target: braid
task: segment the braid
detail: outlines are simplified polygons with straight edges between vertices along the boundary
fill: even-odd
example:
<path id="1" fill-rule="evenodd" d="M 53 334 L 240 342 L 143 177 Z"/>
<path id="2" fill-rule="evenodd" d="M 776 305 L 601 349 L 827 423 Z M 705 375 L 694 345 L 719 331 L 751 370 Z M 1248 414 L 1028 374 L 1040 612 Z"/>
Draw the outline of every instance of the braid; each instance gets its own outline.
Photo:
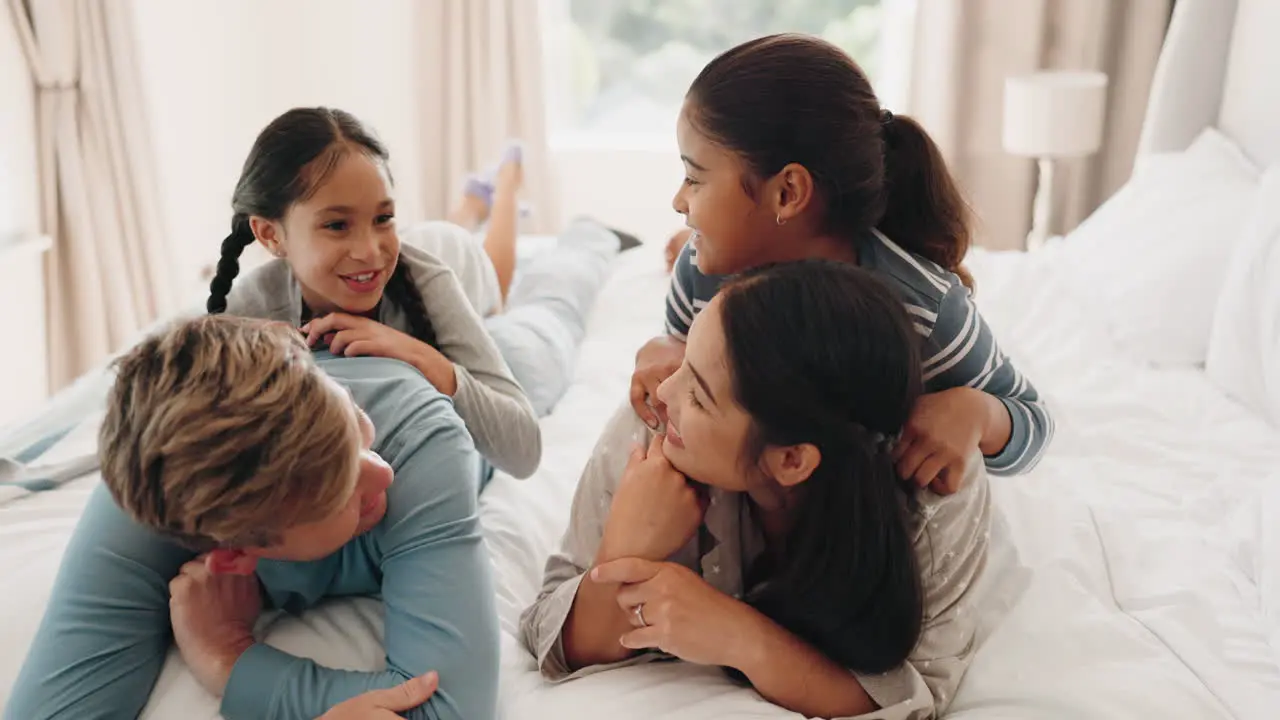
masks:
<path id="1" fill-rule="evenodd" d="M 402 255 L 398 260 L 396 266 L 385 287 L 385 294 L 404 311 L 413 337 L 433 347 L 438 347 L 436 334 L 420 292 L 413 280 L 411 272 L 404 261 Z"/>
<path id="2" fill-rule="evenodd" d="M 238 260 L 244 249 L 253 242 L 254 236 L 250 228 L 247 215 L 239 213 L 232 218 L 232 232 L 222 241 L 220 258 L 217 264 L 216 272 L 210 284 L 210 293 L 206 307 L 209 314 L 218 314 L 224 312 L 227 307 L 227 297 L 232 287 L 232 283 L 240 269 Z"/>

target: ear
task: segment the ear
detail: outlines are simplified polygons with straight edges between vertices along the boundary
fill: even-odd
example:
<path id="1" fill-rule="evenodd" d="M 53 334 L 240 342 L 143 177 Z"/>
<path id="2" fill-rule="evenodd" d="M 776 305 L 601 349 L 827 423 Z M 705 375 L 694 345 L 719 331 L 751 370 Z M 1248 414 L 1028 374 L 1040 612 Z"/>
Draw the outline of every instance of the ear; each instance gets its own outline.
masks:
<path id="1" fill-rule="evenodd" d="M 260 216 L 251 216 L 249 220 L 250 227 L 257 241 L 271 254 L 276 257 L 285 257 L 285 249 L 282 243 L 284 232 L 279 222 L 266 219 Z"/>
<path id="2" fill-rule="evenodd" d="M 803 165 L 792 163 L 787 165 L 771 179 L 770 196 L 775 205 L 771 209 L 779 222 L 783 223 L 799 215 L 814 202 L 816 189 L 812 175 Z"/>
<path id="3" fill-rule="evenodd" d="M 255 571 L 258 558 L 240 549 L 215 549 L 206 555 L 206 567 L 213 574 L 248 575 Z"/>
<path id="4" fill-rule="evenodd" d="M 763 469 L 782 487 L 793 487 L 809 479 L 821 462 L 821 453 L 814 444 L 805 443 L 791 446 L 771 446 L 765 449 L 762 459 Z"/>

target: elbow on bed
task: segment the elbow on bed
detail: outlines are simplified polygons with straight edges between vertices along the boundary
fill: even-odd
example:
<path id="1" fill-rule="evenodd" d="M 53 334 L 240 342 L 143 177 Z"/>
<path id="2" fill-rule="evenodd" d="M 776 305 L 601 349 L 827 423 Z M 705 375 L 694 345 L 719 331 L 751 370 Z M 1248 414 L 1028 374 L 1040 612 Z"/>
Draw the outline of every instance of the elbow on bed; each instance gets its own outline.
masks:
<path id="1" fill-rule="evenodd" d="M 497 717 L 497 708 L 499 661 L 497 637 L 483 647 L 473 648 L 466 668 L 441 668 L 438 689 L 427 701 L 415 708 L 404 712 L 404 716 L 413 720 L 491 720 Z M 410 679 L 406 673 L 388 670 L 403 681 Z"/>

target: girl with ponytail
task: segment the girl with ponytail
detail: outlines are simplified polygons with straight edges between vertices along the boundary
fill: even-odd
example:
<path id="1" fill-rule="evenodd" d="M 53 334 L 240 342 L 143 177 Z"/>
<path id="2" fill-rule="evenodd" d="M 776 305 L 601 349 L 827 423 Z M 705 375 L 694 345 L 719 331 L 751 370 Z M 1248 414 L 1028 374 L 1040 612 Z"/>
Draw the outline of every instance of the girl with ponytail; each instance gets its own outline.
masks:
<path id="1" fill-rule="evenodd" d="M 891 449 L 920 396 L 922 375 L 915 331 L 898 295 L 871 274 L 847 263 L 807 259 L 749 270 L 726 284 L 692 324 L 682 365 L 657 391 L 669 414 L 664 435 L 645 428 L 629 406 L 613 417 L 579 483 L 562 547 L 547 563 L 541 595 L 521 619 L 522 640 L 548 678 L 555 680 L 663 657 L 728 668 L 771 702 L 808 717 L 852 717 L 884 708 L 877 718 L 916 719 L 941 715 L 968 665 L 975 629 L 970 589 L 985 568 L 990 506 L 985 469 L 975 448 L 966 461 L 961 490 L 944 496 L 900 482 Z M 627 453 L 638 439 L 648 447 Z"/>
<path id="2" fill-rule="evenodd" d="M 821 257 L 857 265 L 879 276 L 900 294 L 921 344 L 924 391 L 894 452 L 901 477 L 942 492 L 954 492 L 970 450 L 981 449 L 992 474 L 1012 475 L 1028 471 L 1038 462 L 1053 435 L 1053 421 L 1032 383 L 1005 357 L 971 299 L 972 280 L 962 264 L 971 241 L 970 213 L 935 144 L 915 119 L 883 109 L 861 68 L 839 48 L 814 37 L 786 34 L 752 40 L 715 57 L 692 82 L 677 124 L 677 138 L 687 175 L 672 204 L 688 223 L 687 243 L 676 259 L 667 306 L 667 333 L 649 342 L 638 355 L 630 393 L 634 409 L 652 427 L 659 427 L 663 406 L 655 388 L 679 366 L 691 320 L 717 292 L 724 276 L 772 262 Z"/>
<path id="3" fill-rule="evenodd" d="M 456 243 L 472 244 L 470 233 L 446 223 L 430 223 L 414 231 L 447 235 L 403 243 L 397 233 L 387 150 L 356 118 L 338 109 L 300 108 L 283 113 L 260 133 L 245 163 L 232 197 L 231 233 L 223 240 L 206 310 L 287 322 L 300 327 L 312 345 L 325 345 L 336 355 L 371 355 L 396 358 L 416 367 L 439 391 L 451 396 L 480 453 L 494 466 L 517 477 L 528 477 L 540 462 L 541 436 L 535 411 L 450 267 L 418 245 L 442 245 L 457 235 Z M 276 258 L 238 280 L 241 252 L 256 241 Z"/>

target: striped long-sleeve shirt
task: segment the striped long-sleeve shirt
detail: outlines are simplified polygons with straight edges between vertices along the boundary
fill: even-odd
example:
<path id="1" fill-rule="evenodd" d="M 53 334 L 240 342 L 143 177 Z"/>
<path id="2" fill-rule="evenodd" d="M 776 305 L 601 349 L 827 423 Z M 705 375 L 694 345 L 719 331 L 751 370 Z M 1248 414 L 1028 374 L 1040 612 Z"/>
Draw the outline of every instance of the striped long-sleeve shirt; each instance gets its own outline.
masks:
<path id="1" fill-rule="evenodd" d="M 899 292 L 916 330 L 923 338 L 923 379 L 926 392 L 935 392 L 956 387 L 973 387 L 999 398 L 1010 413 L 1012 432 L 1006 447 L 997 455 L 985 457 L 988 470 L 995 475 L 1016 475 L 1034 468 L 1055 432 L 1053 420 L 1033 384 L 1006 358 L 959 277 L 926 259 L 906 251 L 876 230 L 859 240 L 857 262 Z M 725 277 L 703 275 L 695 266 L 692 247 L 687 244 L 676 261 L 666 307 L 667 332 L 683 341 L 694 318 L 716 293 Z"/>

